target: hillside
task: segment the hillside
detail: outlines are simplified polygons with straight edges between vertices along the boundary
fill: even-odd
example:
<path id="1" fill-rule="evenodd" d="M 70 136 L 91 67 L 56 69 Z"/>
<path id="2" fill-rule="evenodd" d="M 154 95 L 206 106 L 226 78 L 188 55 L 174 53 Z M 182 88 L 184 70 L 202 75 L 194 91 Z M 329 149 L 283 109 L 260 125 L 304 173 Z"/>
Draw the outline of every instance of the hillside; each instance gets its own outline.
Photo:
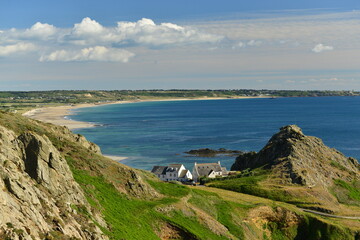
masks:
<path id="1" fill-rule="evenodd" d="M 236 178 L 218 182 L 211 182 L 208 185 L 256 195 L 295 204 L 301 207 L 331 213 L 360 216 L 359 205 L 360 207 L 360 166 L 357 160 L 352 158 L 348 158 L 338 151 L 325 146 L 319 138 L 304 135 L 300 128 L 294 125 L 290 125 L 281 128 L 279 132 L 275 134 L 261 151 L 241 154 L 236 160 L 231 169 L 242 171 Z"/>
<path id="2" fill-rule="evenodd" d="M 172 183 L 163 183 L 150 173 L 130 168 L 101 155 L 100 149 L 94 144 L 89 142 L 82 136 L 71 133 L 67 128 L 44 123 L 25 118 L 19 115 L 0 112 L 0 182 L 1 186 L 0 197 L 0 239 L 217 239 L 354 239 L 360 228 L 358 221 L 334 220 L 304 212 L 292 204 L 274 201 L 259 197 L 212 188 L 188 187 Z"/>

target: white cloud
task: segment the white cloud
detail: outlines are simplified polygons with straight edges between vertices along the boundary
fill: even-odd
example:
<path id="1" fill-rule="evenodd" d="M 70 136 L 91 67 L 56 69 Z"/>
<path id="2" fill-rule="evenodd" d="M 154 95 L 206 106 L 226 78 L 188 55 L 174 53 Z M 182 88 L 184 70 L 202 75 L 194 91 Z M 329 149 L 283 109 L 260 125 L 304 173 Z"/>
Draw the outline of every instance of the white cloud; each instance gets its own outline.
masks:
<path id="1" fill-rule="evenodd" d="M 15 44 L 10 45 L 0 46 L 0 56 L 7 56 L 13 54 L 15 54 L 21 52 L 27 52 L 34 51 L 36 48 L 35 44 L 29 43 L 20 42 Z"/>
<path id="2" fill-rule="evenodd" d="M 216 43 L 224 39 L 220 35 L 204 33 L 190 27 L 185 27 L 170 23 L 164 23 L 156 24 L 152 19 L 143 18 L 136 22 L 125 22 L 127 21 L 118 22 L 116 27 L 105 27 L 96 21 L 89 18 L 85 18 L 79 23 L 75 24 L 72 30 L 64 37 L 63 41 L 69 43 L 77 45 L 106 45 L 129 46 L 162 47 L 169 47 L 181 45 L 203 44 L 210 43 Z"/>
<path id="3" fill-rule="evenodd" d="M 332 46 L 327 46 L 320 43 L 321 44 L 318 44 L 311 50 L 316 53 L 320 53 L 324 51 L 331 51 L 335 48 Z"/>
<path id="4" fill-rule="evenodd" d="M 78 36 L 87 35 L 91 35 L 100 34 L 104 31 L 104 27 L 100 24 L 94 20 L 93 20 L 88 17 L 85 17 L 81 22 L 74 25 L 72 33 Z"/>
<path id="5" fill-rule="evenodd" d="M 131 57 L 135 56 L 135 54 L 126 50 L 110 48 L 107 48 L 103 46 L 94 46 L 96 47 L 85 48 L 78 50 L 69 51 L 65 50 L 58 50 L 53 52 L 48 55 L 45 55 L 40 58 L 40 62 L 49 61 L 47 62 L 56 61 L 66 62 L 77 61 L 89 61 L 112 62 L 128 62 Z"/>
<path id="6" fill-rule="evenodd" d="M 46 23 L 42 24 L 44 23 L 36 22 L 30 29 L 26 29 L 23 35 L 26 37 L 36 37 L 41 39 L 45 39 L 55 34 L 57 31 L 56 27 L 53 26 Z"/>
<path id="7" fill-rule="evenodd" d="M 163 23 L 157 24 L 151 19 L 144 18 L 136 22 L 118 22 L 116 27 L 105 27 L 93 19 L 86 17 L 80 23 L 76 23 L 72 29 L 56 29 L 58 33 L 58 43 L 72 45 L 92 46 L 96 45 L 119 46 L 131 46 L 160 47 L 175 47 L 181 45 L 208 44 L 208 43 L 213 44 L 222 40 L 223 36 L 205 33 L 191 27 L 180 26 L 172 23 Z"/>
<path id="8" fill-rule="evenodd" d="M 147 45 L 154 46 L 187 44 L 208 43 L 215 43 L 220 41 L 224 38 L 222 36 L 214 34 L 203 33 L 195 29 L 188 27 L 184 27 L 171 23 L 162 23 L 158 25 L 156 24 L 150 19 L 144 18 L 136 22 L 118 22 L 117 31 L 118 38 L 120 43 L 125 42 L 123 43 L 130 42 L 140 45 Z"/>

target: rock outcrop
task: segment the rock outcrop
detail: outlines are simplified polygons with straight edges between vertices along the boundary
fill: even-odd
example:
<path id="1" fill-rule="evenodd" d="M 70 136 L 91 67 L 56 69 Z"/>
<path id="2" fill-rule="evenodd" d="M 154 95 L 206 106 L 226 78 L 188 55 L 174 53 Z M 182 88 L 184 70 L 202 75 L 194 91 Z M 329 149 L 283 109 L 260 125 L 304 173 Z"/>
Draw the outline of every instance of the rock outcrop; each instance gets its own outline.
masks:
<path id="1" fill-rule="evenodd" d="M 193 155 L 201 157 L 214 157 L 218 155 L 225 155 L 232 156 L 236 156 L 244 152 L 236 150 L 230 150 L 223 148 L 217 149 L 219 150 L 207 148 L 203 148 L 201 149 L 196 149 L 185 152 L 187 154 Z"/>
<path id="2" fill-rule="evenodd" d="M 69 168 L 65 160 L 51 142 L 46 136 L 41 136 L 32 132 L 26 132 L 18 136 L 12 131 L 0 125 L 0 227 L 0 238 L 4 239 L 7 237 L 11 239 L 42 239 L 53 235 L 62 236 L 61 239 L 68 239 L 72 238 L 83 239 L 108 239 L 102 233 L 100 229 L 89 219 L 84 219 L 77 213 L 77 209 L 81 208 L 90 210 L 88 204 L 80 187 L 75 181 Z M 100 216 L 93 216 L 100 221 Z"/>
<path id="3" fill-rule="evenodd" d="M 337 150 L 325 146 L 321 139 L 314 137 L 304 135 L 301 129 L 295 125 L 290 125 L 281 128 L 279 132 L 272 137 L 263 149 L 259 152 L 246 153 L 239 156 L 231 169 L 236 170 L 252 169 L 262 167 L 271 170 L 282 183 L 297 184 L 308 186 L 310 187 L 318 185 L 327 187 L 333 184 L 333 179 L 342 179 L 348 181 L 356 180 L 360 179 L 360 166 L 356 159 L 346 157 Z"/>
<path id="4" fill-rule="evenodd" d="M 52 125 L 51 130 L 58 136 L 59 140 L 63 140 L 66 139 L 79 144 L 84 147 L 93 152 L 99 154 L 101 154 L 101 150 L 99 146 L 89 141 L 83 136 L 80 134 L 75 134 L 70 131 L 70 129 L 64 126 L 62 126 Z"/>

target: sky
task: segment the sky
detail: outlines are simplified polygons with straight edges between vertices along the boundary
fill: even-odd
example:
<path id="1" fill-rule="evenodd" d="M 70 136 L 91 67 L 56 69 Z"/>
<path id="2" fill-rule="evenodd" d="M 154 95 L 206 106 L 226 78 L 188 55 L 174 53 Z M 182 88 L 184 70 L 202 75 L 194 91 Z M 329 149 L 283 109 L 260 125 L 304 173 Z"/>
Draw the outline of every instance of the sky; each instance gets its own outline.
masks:
<path id="1" fill-rule="evenodd" d="M 134 0 L 130 1 L 108 0 L 99 1 L 69 0 L 57 1 L 29 0 L 0 0 L 0 91 L 65 90 L 77 89 L 92 90 L 137 89 L 286 89 L 313 90 L 353 90 L 360 91 L 360 1 L 306 0 L 301 1 L 275 0 L 258 0 L 246 1 L 240 0 L 206 1 L 202 0 L 192 1 L 187 0 L 177 1 L 162 0 L 154 1 Z"/>

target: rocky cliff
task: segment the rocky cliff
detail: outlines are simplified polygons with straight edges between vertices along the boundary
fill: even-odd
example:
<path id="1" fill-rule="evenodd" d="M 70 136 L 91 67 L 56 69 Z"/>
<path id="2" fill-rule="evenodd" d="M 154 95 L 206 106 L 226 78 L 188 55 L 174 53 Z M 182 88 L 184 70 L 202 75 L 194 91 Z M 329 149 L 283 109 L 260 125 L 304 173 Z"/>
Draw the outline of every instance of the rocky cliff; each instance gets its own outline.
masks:
<path id="1" fill-rule="evenodd" d="M 83 136 L 73 133 L 67 128 L 39 122 L 12 114 L 0 114 L 0 239 L 108 239 L 109 224 L 104 217 L 102 206 L 96 202 L 89 203 L 89 196 L 84 189 L 95 189 L 94 183 L 81 186 L 75 179 L 85 174 L 97 176 L 113 186 L 127 198 L 151 199 L 160 195 L 146 183 L 137 171 L 102 156 L 100 149 L 97 145 L 86 140 Z M 80 174 L 74 177 L 74 171 Z"/>
<path id="2" fill-rule="evenodd" d="M 272 137 L 261 151 L 257 153 L 253 152 L 240 155 L 232 166 L 232 170 L 237 170 L 252 169 L 262 167 L 270 170 L 276 175 L 273 177 L 282 183 L 297 184 L 312 187 L 319 185 L 327 187 L 333 184 L 333 179 L 341 179 L 349 182 L 360 179 L 360 166 L 356 159 L 346 157 L 337 150 L 325 146 L 321 139 L 314 137 L 304 135 L 301 129 L 295 125 L 290 125 L 281 128 L 279 132 Z"/>
<path id="3" fill-rule="evenodd" d="M 26 132 L 18 136 L 12 131 L 0 125 L 0 189 L 0 213 L 0 236 L 7 237 L 11 239 L 41 239 L 51 236 L 54 231 L 65 238 L 92 239 L 106 239 L 98 227 L 93 224 L 90 220 L 85 220 L 79 216 L 76 209 L 80 207 L 88 210 L 89 206 L 80 187 L 75 181 L 67 163 L 58 151 L 46 136 L 41 136 L 32 132 Z"/>

